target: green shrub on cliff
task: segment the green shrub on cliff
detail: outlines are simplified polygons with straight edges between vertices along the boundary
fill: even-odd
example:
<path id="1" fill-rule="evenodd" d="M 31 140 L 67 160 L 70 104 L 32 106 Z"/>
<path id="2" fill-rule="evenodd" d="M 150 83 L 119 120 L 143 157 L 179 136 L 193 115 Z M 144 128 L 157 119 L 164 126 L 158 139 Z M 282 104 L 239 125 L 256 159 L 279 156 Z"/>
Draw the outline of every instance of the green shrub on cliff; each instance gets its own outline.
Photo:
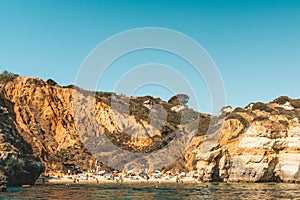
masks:
<path id="1" fill-rule="evenodd" d="M 252 110 L 259 110 L 268 112 L 272 112 L 273 110 L 273 109 L 269 107 L 265 104 L 260 102 L 258 102 L 254 104 L 253 103 Z"/>
<path id="2" fill-rule="evenodd" d="M 286 102 L 290 102 L 291 100 L 289 97 L 285 96 L 281 96 L 279 97 L 272 101 L 274 102 L 271 103 L 276 103 L 280 105 L 282 105 L 286 103 Z"/>
<path id="3" fill-rule="evenodd" d="M 55 80 L 49 79 L 45 82 L 51 86 L 55 86 L 58 85 L 57 82 L 53 81 Z"/>
<path id="4" fill-rule="evenodd" d="M 292 100 L 291 105 L 295 108 L 300 108 L 300 100 L 298 99 L 294 99 L 296 100 Z"/>
<path id="5" fill-rule="evenodd" d="M 172 105 L 185 105 L 187 104 L 189 100 L 189 96 L 185 94 L 179 94 L 177 95 L 176 95 L 172 97 L 168 100 L 168 103 Z"/>
<path id="6" fill-rule="evenodd" d="M 280 105 L 284 105 L 285 103 L 290 102 L 291 106 L 295 108 L 300 108 L 300 99 L 292 99 L 286 96 L 281 96 L 272 101 L 272 103 L 276 103 Z"/>
<path id="7" fill-rule="evenodd" d="M 95 92 L 96 96 L 100 97 L 104 97 L 111 98 L 109 97 L 114 96 L 117 94 L 114 92 L 107 92 L 101 91 L 97 91 Z"/>
<path id="8" fill-rule="evenodd" d="M 3 84 L 13 81 L 15 78 L 19 76 L 20 75 L 16 74 L 6 71 L 3 71 L 0 75 L 0 83 Z"/>
<path id="9" fill-rule="evenodd" d="M 241 122 L 245 128 L 249 127 L 249 122 L 243 117 L 239 114 L 237 113 L 232 113 L 228 115 L 226 119 L 226 120 L 235 119 Z"/>
<path id="10" fill-rule="evenodd" d="M 155 111 L 155 109 L 152 110 L 145 106 L 145 102 L 153 106 L 154 105 L 161 105 L 163 110 L 166 111 L 167 116 L 166 120 L 167 124 L 174 128 L 176 128 L 179 123 L 180 125 L 181 121 L 181 113 L 179 112 L 171 111 L 171 106 L 170 104 L 163 101 L 159 98 L 154 98 L 150 96 L 145 96 L 141 97 L 131 98 L 129 102 L 129 107 L 130 115 L 134 116 L 137 121 L 142 120 L 144 120 L 150 123 L 150 119 L 149 116 L 150 112 L 161 112 L 158 110 Z M 157 117 L 157 120 L 164 120 L 162 119 L 158 119 Z M 155 108 L 158 109 L 158 107 Z"/>
<path id="11" fill-rule="evenodd" d="M 249 112 L 245 109 L 240 107 L 238 107 L 234 109 L 233 112 L 233 113 L 244 112 Z"/>
<path id="12" fill-rule="evenodd" d="M 71 84 L 72 85 L 63 86 L 63 88 L 75 89 L 76 90 L 80 91 L 81 89 L 81 88 L 75 85 Z"/>

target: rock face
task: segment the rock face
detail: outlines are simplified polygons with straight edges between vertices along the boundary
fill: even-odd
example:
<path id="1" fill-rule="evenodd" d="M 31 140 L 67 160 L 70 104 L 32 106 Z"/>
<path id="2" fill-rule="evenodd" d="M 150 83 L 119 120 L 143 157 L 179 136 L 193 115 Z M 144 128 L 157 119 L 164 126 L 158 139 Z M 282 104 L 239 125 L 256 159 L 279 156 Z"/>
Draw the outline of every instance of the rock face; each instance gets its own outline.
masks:
<path id="1" fill-rule="evenodd" d="M 6 185 L 11 185 L 34 184 L 35 181 L 44 169 L 44 165 L 40 162 L 34 156 L 30 145 L 26 143 L 16 130 L 13 120 L 9 115 L 9 112 L 5 106 L 4 99 L 0 98 L 0 162 L 0 190 L 5 190 Z"/>
<path id="2" fill-rule="evenodd" d="M 293 100 L 286 97 L 281 97 L 268 104 L 257 103 L 251 104 L 244 109 L 239 108 L 227 114 L 224 125 L 220 130 L 219 135 L 215 140 L 203 142 L 196 156 L 197 164 L 197 168 L 201 175 L 201 180 L 206 181 L 243 182 L 264 182 L 271 181 L 294 182 L 300 182 L 300 125 L 298 120 L 300 100 Z M 294 105 L 293 109 L 288 108 L 284 108 L 280 105 L 288 105 Z"/>
<path id="3" fill-rule="evenodd" d="M 300 181 L 300 100 L 294 100 L 287 97 L 281 97 L 267 104 L 259 103 L 253 103 L 243 108 L 234 109 L 227 107 L 222 110 L 219 116 L 212 116 L 198 113 L 184 106 L 179 109 L 173 109 L 180 104 L 175 100 L 179 97 L 172 97 L 169 103 L 149 96 L 145 97 L 130 97 L 114 95 L 110 93 L 88 92 L 73 86 L 64 87 L 58 86 L 53 80 L 45 82 L 39 79 L 24 77 L 17 77 L 6 83 L 0 84 L 0 95 L 4 100 L 3 107 L 7 107 L 9 117 L 15 127 L 12 132 L 19 133 L 30 148 L 16 146 L 17 149 L 32 149 L 32 153 L 28 152 L 22 154 L 33 154 L 45 163 L 48 173 L 62 171 L 66 165 L 78 165 L 83 169 L 91 169 L 97 166 L 108 170 L 113 168 L 121 170 L 126 166 L 124 162 L 138 163 L 140 159 L 153 160 L 162 155 L 161 160 L 170 161 L 164 170 L 181 171 L 197 170 L 199 174 L 199 179 L 203 181 L 246 182 L 262 182 L 271 181 L 294 182 Z M 110 148 L 108 144 L 102 142 L 103 136 L 107 137 L 110 143 L 118 147 L 118 150 Z M 182 105 L 186 104 L 187 96 L 181 95 L 184 99 Z M 170 152 L 167 156 L 158 152 L 161 151 Z M 148 162 L 148 167 L 156 168 Z M 131 152 L 133 156 L 122 153 Z M 6 180 L 0 175 L 0 180 Z M 4 164 L 11 163 L 5 160 Z M 5 144 L 6 139 L 0 143 Z M 149 154 L 148 158 L 143 154 Z M 173 158 L 174 154 L 178 156 Z"/>
<path id="4" fill-rule="evenodd" d="M 34 155 L 45 163 L 47 172 L 54 172 L 63 171 L 66 165 L 80 166 L 82 170 L 95 168 L 97 165 L 104 169 L 115 168 L 121 170 L 124 165 L 122 160 L 128 159 L 132 161 L 139 158 L 134 155 L 127 158 L 128 154 L 123 156 L 124 152 L 141 153 L 148 153 L 160 149 L 170 142 L 175 136 L 176 131 L 184 136 L 185 130 L 178 125 L 181 124 L 180 118 L 180 114 L 171 110 L 172 105 L 159 99 L 148 97 L 133 98 L 122 96 L 115 96 L 113 100 L 110 94 L 102 93 L 93 93 L 88 91 L 84 91 L 74 86 L 60 87 L 52 81 L 45 82 L 39 79 L 24 77 L 18 77 L 11 81 L 0 85 L 0 95 L 12 104 L 7 106 L 15 113 L 14 119 L 16 127 L 18 131 L 27 143 L 31 145 Z M 114 153 L 119 157 L 115 158 L 110 156 L 113 150 L 108 149 L 111 147 L 105 147 L 106 152 L 99 151 L 99 146 L 104 145 L 100 140 L 103 135 L 109 139 L 109 143 L 111 143 L 118 147 L 120 152 Z M 197 118 L 198 114 L 194 111 L 186 109 L 186 112 L 193 117 Z M 97 153 L 104 154 L 108 154 L 106 162 L 97 156 Z M 210 115 L 203 115 L 201 119 L 205 120 Z M 145 106 L 144 102 L 148 102 L 151 106 Z M 191 122 L 187 121 L 183 123 L 188 124 Z"/>

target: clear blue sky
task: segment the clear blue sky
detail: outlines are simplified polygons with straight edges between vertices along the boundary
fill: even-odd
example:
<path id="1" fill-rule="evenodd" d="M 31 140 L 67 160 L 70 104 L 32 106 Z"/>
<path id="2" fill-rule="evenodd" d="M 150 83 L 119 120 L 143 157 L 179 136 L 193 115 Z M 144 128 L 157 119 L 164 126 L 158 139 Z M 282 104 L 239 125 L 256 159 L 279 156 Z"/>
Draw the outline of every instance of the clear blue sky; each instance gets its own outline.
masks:
<path id="1" fill-rule="evenodd" d="M 281 95 L 287 95 L 294 98 L 300 98 L 300 77 L 300 1 L 266 0 L 226 0 L 222 1 L 212 0 L 179 1 L 173 0 L 155 0 L 151 1 L 135 0 L 80 1 L 72 0 L 18 0 L 0 0 L 0 71 L 7 70 L 26 76 L 32 76 L 44 79 L 52 78 L 62 85 L 66 85 L 74 83 L 79 67 L 90 51 L 101 42 L 113 35 L 129 29 L 144 27 L 163 27 L 179 31 L 193 38 L 206 49 L 218 67 L 225 85 L 227 100 L 227 104 L 234 106 L 244 106 L 253 101 L 260 101 L 267 102 Z M 115 82 L 124 73 L 139 64 L 164 61 L 163 63 L 173 66 L 190 79 L 193 88 L 199 87 L 198 93 L 200 110 L 204 112 L 211 112 L 209 96 L 204 84 L 193 85 L 193 72 L 179 68 L 185 65 L 183 61 L 167 53 L 147 51 L 141 51 L 118 60 L 114 65 L 113 78 L 107 76 L 98 88 L 102 90 L 113 90 Z M 152 86 L 147 86 L 134 93 L 138 95 L 150 94 L 167 100 L 172 94 L 166 90 Z"/>

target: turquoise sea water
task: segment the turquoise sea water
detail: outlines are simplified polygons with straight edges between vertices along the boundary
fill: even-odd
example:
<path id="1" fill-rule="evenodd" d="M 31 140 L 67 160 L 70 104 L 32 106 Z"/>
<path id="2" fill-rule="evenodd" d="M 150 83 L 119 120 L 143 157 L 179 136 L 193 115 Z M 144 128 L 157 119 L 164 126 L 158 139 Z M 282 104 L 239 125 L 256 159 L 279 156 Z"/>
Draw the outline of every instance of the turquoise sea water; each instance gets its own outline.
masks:
<path id="1" fill-rule="evenodd" d="M 238 183 L 230 184 L 221 183 L 201 184 L 192 184 L 160 183 L 134 183 L 129 184 L 125 183 L 120 184 L 114 183 L 107 184 L 94 184 L 59 185 L 47 184 L 28 188 L 14 187 L 10 187 L 6 193 L 0 193 L 0 199 L 71 199 L 75 200 L 80 199 L 295 199 L 300 198 L 300 185 L 296 184 L 276 183 L 257 183 L 242 184 Z"/>

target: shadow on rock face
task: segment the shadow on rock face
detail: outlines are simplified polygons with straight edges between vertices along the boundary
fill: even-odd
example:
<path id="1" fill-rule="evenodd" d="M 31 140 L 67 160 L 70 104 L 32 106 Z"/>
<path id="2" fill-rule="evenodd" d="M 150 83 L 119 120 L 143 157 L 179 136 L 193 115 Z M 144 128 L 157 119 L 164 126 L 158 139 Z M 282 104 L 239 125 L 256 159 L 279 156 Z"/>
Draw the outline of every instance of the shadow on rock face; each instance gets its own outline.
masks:
<path id="1" fill-rule="evenodd" d="M 0 97 L 0 190 L 5 190 L 6 186 L 18 186 L 24 184 L 34 184 L 35 181 L 44 170 L 45 168 L 43 164 L 33 155 L 33 151 L 31 147 L 22 137 L 18 132 L 15 126 L 13 119 L 15 115 L 12 108 L 12 103 L 7 100 Z"/>

